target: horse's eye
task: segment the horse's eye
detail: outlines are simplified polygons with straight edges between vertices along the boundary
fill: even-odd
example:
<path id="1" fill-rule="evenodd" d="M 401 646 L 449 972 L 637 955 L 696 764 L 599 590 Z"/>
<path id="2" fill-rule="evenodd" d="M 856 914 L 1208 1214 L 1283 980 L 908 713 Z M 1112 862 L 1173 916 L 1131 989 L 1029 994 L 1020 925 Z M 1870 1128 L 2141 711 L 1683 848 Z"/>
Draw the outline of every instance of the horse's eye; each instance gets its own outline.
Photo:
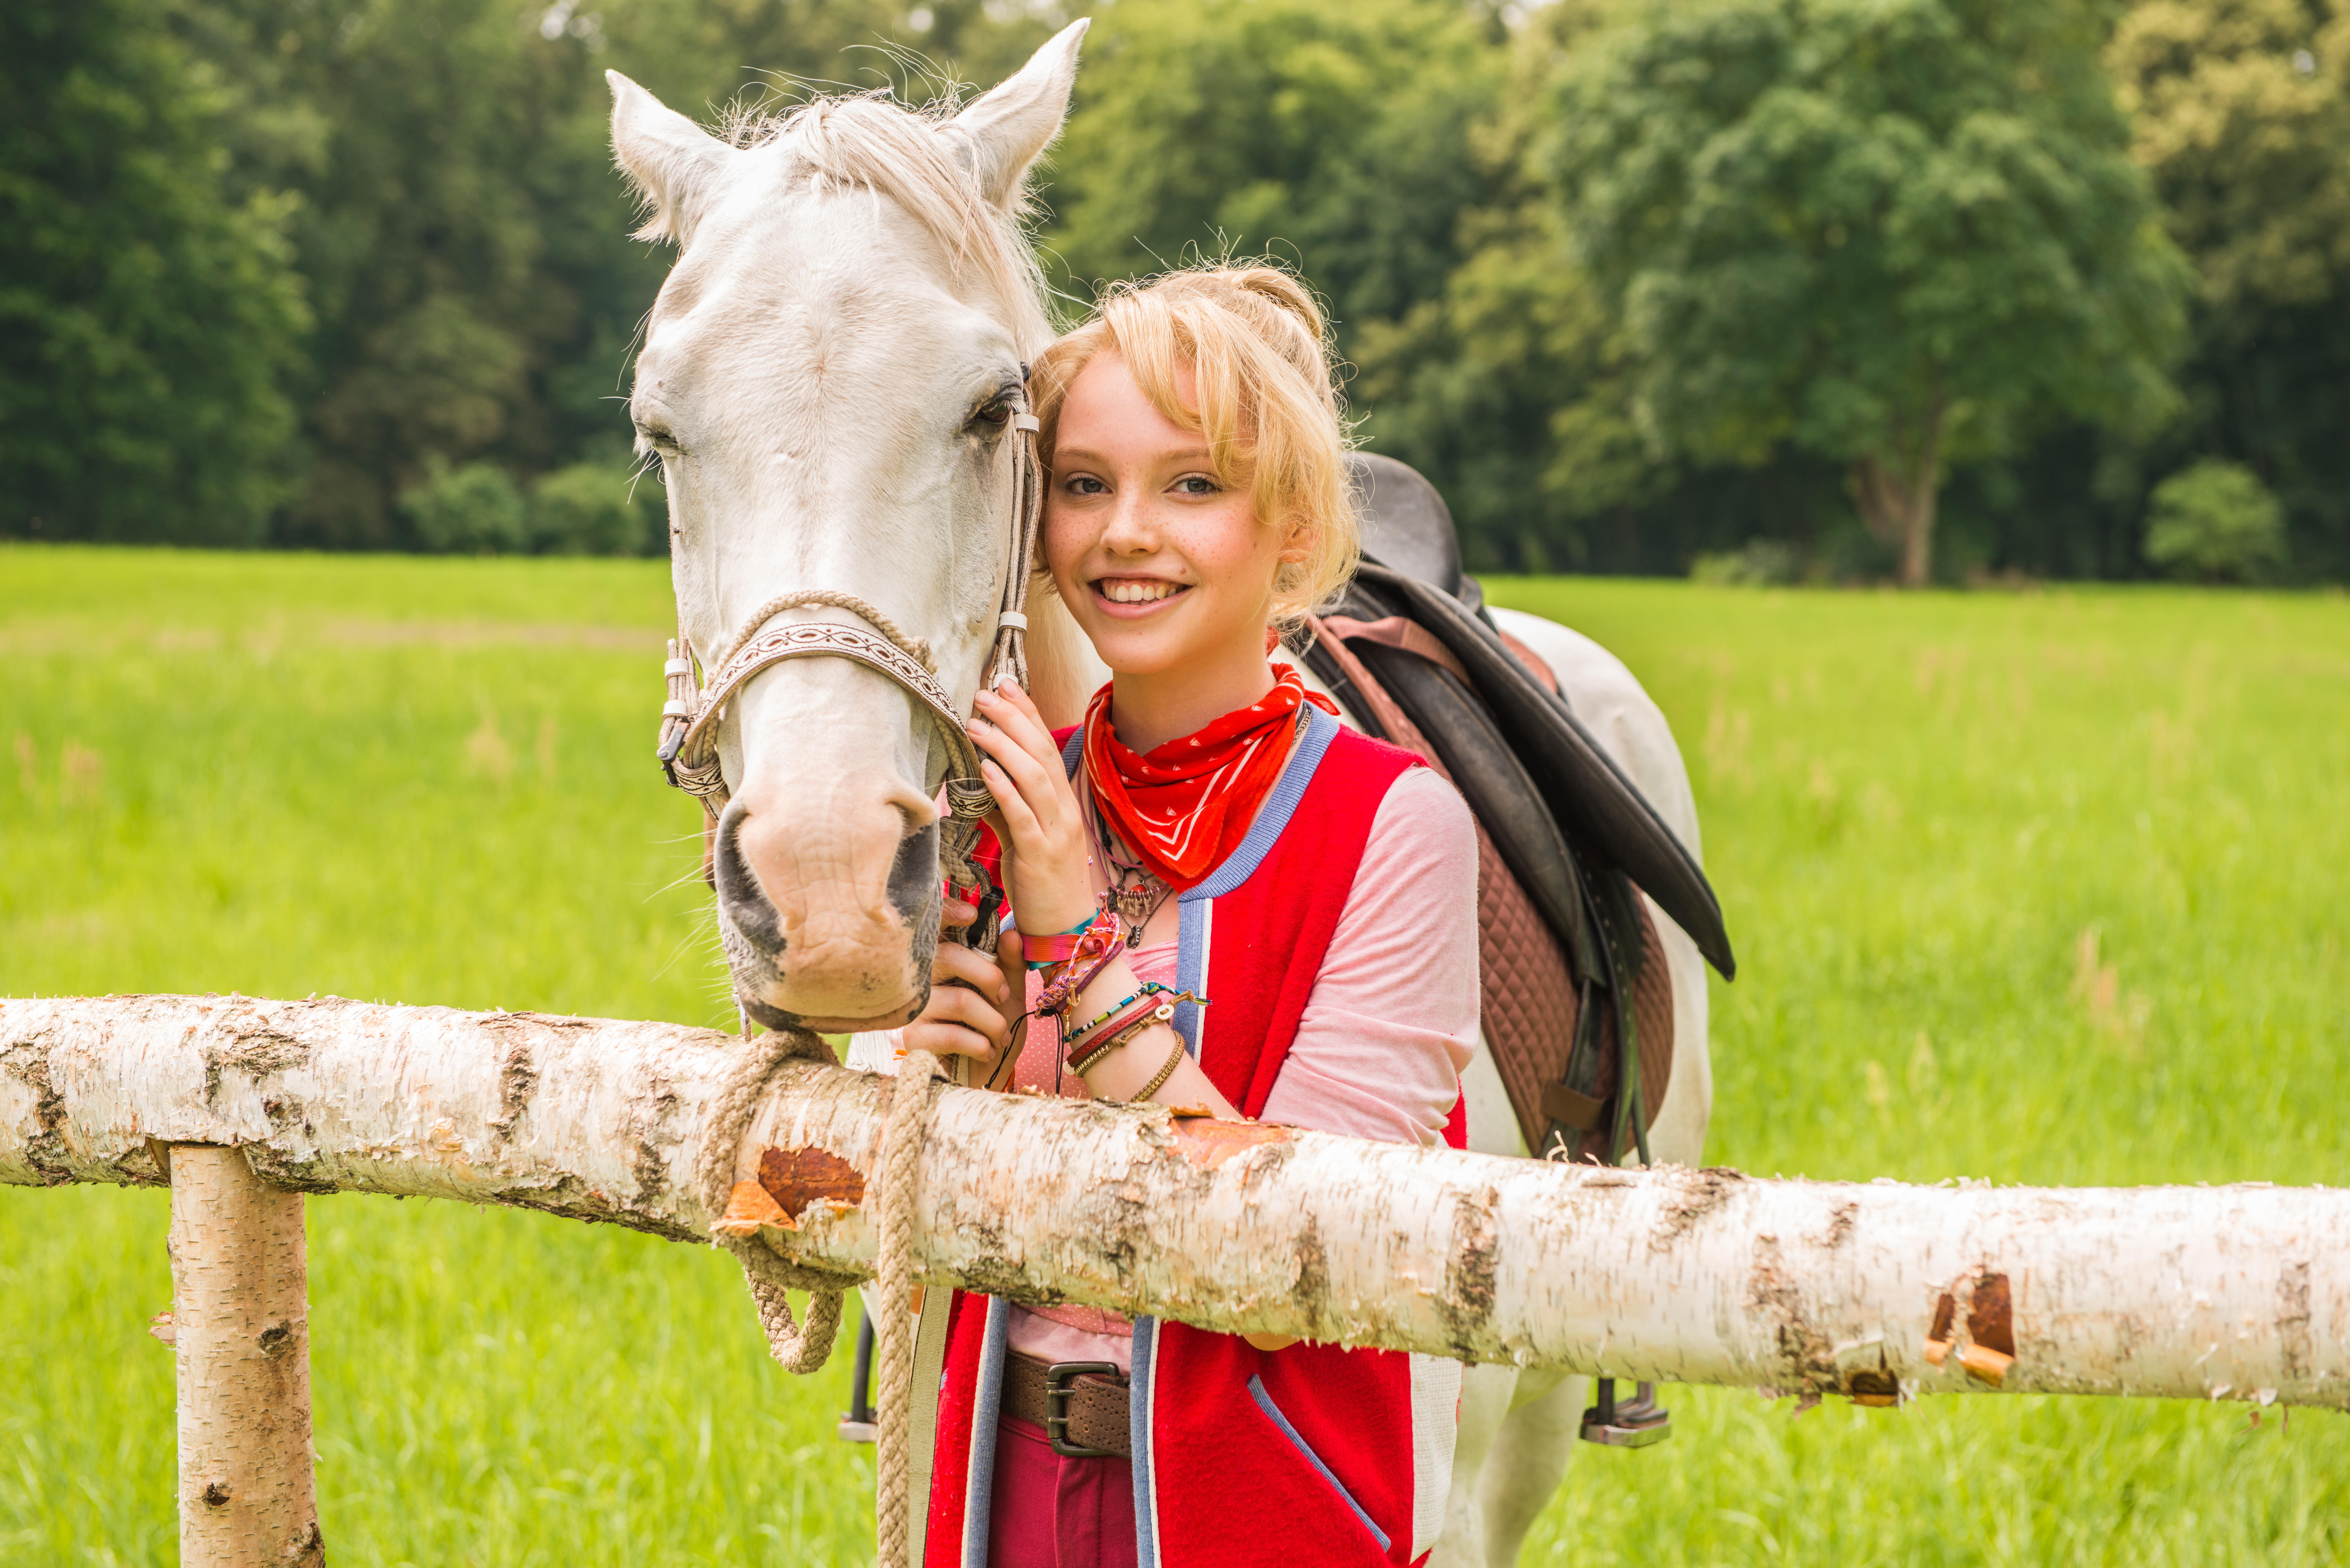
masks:
<path id="1" fill-rule="evenodd" d="M 1006 400 L 995 399 L 983 404 L 973 412 L 973 421 L 993 429 L 1001 429 L 1010 421 L 1012 410 Z"/>

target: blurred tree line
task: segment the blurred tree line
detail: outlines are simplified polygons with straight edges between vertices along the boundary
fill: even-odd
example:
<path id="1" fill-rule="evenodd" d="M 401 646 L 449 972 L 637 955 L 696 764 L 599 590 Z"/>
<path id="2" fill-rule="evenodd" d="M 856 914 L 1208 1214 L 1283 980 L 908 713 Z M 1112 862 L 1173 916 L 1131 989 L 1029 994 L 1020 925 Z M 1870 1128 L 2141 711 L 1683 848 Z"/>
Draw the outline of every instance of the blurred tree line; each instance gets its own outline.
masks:
<path id="1" fill-rule="evenodd" d="M 1043 242 L 1073 311 L 1106 279 L 1223 252 L 1283 255 L 1330 299 L 1367 442 L 1419 465 L 1445 489 L 1479 567 L 1789 576 L 2350 576 L 2350 5 L 2327 0 L 1119 0 L 1098 6 L 1073 119 L 1045 176 Z M 712 112 L 742 93 L 885 86 L 911 99 L 1009 71 L 1075 7 L 981 0 L 13 0 L 0 36 L 0 535 L 368 549 L 658 551 L 660 490 L 632 474 L 620 405 L 631 342 L 669 258 L 626 238 L 632 213 L 608 161 L 603 67 L 620 68 L 687 112 Z"/>

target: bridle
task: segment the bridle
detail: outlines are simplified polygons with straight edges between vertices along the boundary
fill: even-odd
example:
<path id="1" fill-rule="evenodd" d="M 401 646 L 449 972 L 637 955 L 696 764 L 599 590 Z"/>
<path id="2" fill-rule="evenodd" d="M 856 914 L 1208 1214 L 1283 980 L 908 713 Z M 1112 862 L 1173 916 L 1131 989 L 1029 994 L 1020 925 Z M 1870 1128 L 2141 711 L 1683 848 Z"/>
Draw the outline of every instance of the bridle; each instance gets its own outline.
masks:
<path id="1" fill-rule="evenodd" d="M 767 600 L 749 616 L 727 651 L 714 665 L 701 660 L 682 627 L 670 643 L 664 670 L 669 690 L 657 755 L 670 783 L 701 799 L 709 824 L 715 826 L 730 798 L 715 741 L 729 701 L 754 676 L 784 660 L 815 656 L 847 659 L 879 672 L 910 692 L 936 726 L 949 752 L 944 785 L 948 811 L 941 847 L 959 885 L 970 885 L 968 853 L 981 818 L 994 806 L 991 792 L 979 775 L 980 754 L 936 670 L 934 657 L 925 639 L 906 633 L 885 612 L 851 592 L 816 587 L 787 591 Z M 1024 405 L 1010 411 L 1014 490 L 993 640 L 983 676 L 982 688 L 1008 678 L 1024 689 L 1028 685 L 1025 606 L 1042 515 L 1042 472 L 1035 444 L 1040 422 Z M 767 625 L 786 609 L 819 606 L 848 610 L 875 629 L 831 619 Z M 697 689 L 697 665 L 705 677 Z"/>

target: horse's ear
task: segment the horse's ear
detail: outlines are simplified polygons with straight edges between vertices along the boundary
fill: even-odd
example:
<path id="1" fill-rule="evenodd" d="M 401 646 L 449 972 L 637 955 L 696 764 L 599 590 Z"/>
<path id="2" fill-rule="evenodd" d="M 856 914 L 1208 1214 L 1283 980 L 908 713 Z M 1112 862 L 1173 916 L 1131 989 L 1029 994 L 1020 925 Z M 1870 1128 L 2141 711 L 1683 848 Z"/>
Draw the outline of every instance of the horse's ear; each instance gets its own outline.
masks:
<path id="1" fill-rule="evenodd" d="M 710 193 L 736 151 L 699 129 L 691 120 L 661 104 L 653 95 L 619 72 L 606 71 L 613 96 L 612 139 L 617 162 L 635 186 L 649 213 L 647 223 L 632 238 L 684 244 Z"/>
<path id="2" fill-rule="evenodd" d="M 1045 43 L 1021 70 L 966 107 L 948 126 L 949 133 L 961 136 L 988 201 L 1007 210 L 1019 205 L 1024 175 L 1058 133 L 1066 114 L 1077 65 L 1078 47 L 1090 22 L 1080 18 Z"/>

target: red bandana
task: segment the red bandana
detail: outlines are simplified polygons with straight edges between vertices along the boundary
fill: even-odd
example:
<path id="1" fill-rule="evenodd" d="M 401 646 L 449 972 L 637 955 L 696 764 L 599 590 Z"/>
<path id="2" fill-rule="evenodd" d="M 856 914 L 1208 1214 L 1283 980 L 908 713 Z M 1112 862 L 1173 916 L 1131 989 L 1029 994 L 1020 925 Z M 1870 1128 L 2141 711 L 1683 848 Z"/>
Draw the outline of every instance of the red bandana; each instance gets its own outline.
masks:
<path id="1" fill-rule="evenodd" d="M 1112 688 L 1106 684 L 1094 697 L 1085 720 L 1084 758 L 1097 807 L 1147 869 L 1179 891 L 1195 885 L 1240 844 L 1287 760 L 1290 738 L 1302 703 L 1309 701 L 1335 715 L 1337 710 L 1326 697 L 1306 691 L 1294 667 L 1274 663 L 1275 684 L 1258 702 L 1219 718 L 1197 732 L 1139 755 L 1116 739 L 1108 717 Z"/>

